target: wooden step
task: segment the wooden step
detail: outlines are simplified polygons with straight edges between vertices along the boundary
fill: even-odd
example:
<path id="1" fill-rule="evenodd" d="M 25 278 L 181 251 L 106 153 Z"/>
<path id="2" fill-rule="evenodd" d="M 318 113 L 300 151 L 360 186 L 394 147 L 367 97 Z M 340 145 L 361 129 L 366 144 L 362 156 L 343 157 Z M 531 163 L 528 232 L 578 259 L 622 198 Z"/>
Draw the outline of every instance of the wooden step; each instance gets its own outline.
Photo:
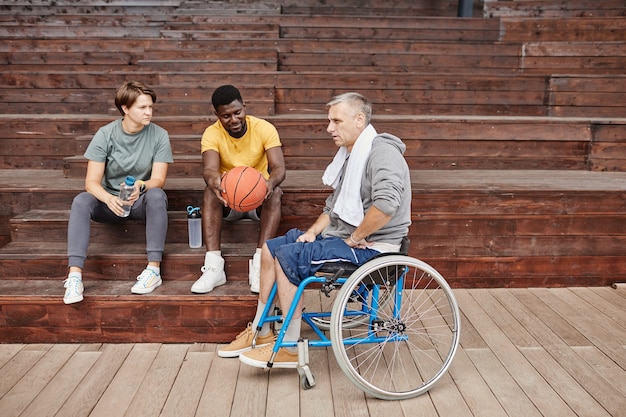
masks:
<path id="1" fill-rule="evenodd" d="M 41 279 L 61 280 L 67 278 L 67 244 L 63 242 L 53 242 L 29 241 L 27 242 L 11 242 L 0 249 L 0 276 L 12 279 L 20 279 L 24 280 Z M 89 280 L 124 280 L 132 282 L 145 267 L 147 262 L 145 244 L 135 243 L 98 243 L 92 242 L 89 246 L 87 259 L 84 270 L 84 279 Z M 192 249 L 185 243 L 166 243 L 162 266 L 162 279 L 174 281 L 186 281 L 189 286 L 202 275 L 200 268 L 204 265 L 205 248 Z M 226 262 L 225 269 L 228 280 L 248 282 L 248 261 L 254 253 L 257 244 L 229 244 L 223 243 L 222 248 L 223 256 Z"/>
<path id="2" fill-rule="evenodd" d="M 326 101 L 340 91 L 362 91 L 374 103 L 375 127 L 405 139 L 412 173 L 413 199 L 410 255 L 432 264 L 456 287 L 598 286 L 626 280 L 623 252 L 626 236 L 624 207 L 626 159 L 624 106 L 624 21 L 601 10 L 615 9 L 616 0 L 603 1 L 594 17 L 582 1 L 547 0 L 544 9 L 532 9 L 538 2 L 474 1 L 474 14 L 504 17 L 460 19 L 453 17 L 458 2 L 367 0 L 339 5 L 315 0 L 269 0 L 259 3 L 135 0 L 79 2 L 71 0 L 18 0 L 0 9 L 0 118 L 4 128 L 0 132 L 0 340 L 14 342 L 221 342 L 231 340 L 254 314 L 255 299 L 247 285 L 248 261 L 254 249 L 258 223 L 225 224 L 223 250 L 229 282 L 208 295 L 191 295 L 190 286 L 199 275 L 205 249 L 190 249 L 186 241 L 185 206 L 201 204 L 204 185 L 200 171 L 199 138 L 213 119 L 209 96 L 216 86 L 229 83 L 241 87 L 250 114 L 266 116 L 280 131 L 289 170 L 285 183 L 280 234 L 292 227 L 307 227 L 321 209 L 330 190 L 322 185 L 319 176 L 335 151 L 327 135 Z M 155 121 L 170 132 L 176 160 L 166 184 L 170 213 L 162 286 L 150 295 L 134 296 L 129 290 L 146 261 L 142 225 L 131 222 L 122 227 L 94 224 L 85 273 L 85 301 L 68 307 L 61 302 L 67 266 L 66 241 L 67 214 L 73 197 L 83 189 L 85 145 L 98 128 L 119 115 L 112 103 L 114 88 L 130 77 L 139 78 L 157 90 Z M 514 12 L 531 13 L 545 13 L 541 20 Z"/>
<path id="3" fill-rule="evenodd" d="M 45 230 L 45 241 L 49 243 L 67 241 L 67 224 L 69 217 L 70 210 L 31 210 L 14 217 L 10 221 L 12 242 L 24 242 L 41 240 L 41 230 Z M 126 221 L 122 226 L 118 225 L 93 222 L 91 228 L 91 242 L 105 242 L 114 244 L 133 243 L 145 243 L 145 226 L 138 221 Z M 224 221 L 222 228 L 222 242 L 234 244 L 255 244 L 260 222 L 246 218 L 234 222 Z M 166 241 L 170 243 L 188 243 L 187 220 L 187 211 L 168 211 L 168 230 Z"/>
<path id="4" fill-rule="evenodd" d="M 412 170 L 413 204 L 413 224 L 410 229 L 411 255 L 433 263 L 456 285 L 481 285 L 485 286 L 514 285 L 528 286 L 557 284 L 566 275 L 568 285 L 592 285 L 596 282 L 606 285 L 625 276 L 623 268 L 617 264 L 626 238 L 623 202 L 626 180 L 624 172 L 609 172 L 541 170 Z M 54 180 L 49 173 L 50 185 L 40 178 L 18 178 L 22 172 L 6 172 L 12 187 L 5 185 L 0 195 L 3 205 L 11 211 L 13 232 L 17 240 L 3 248 L 4 276 L 12 276 L 11 268 L 17 270 L 20 277 L 37 276 L 63 278 L 66 260 L 63 238 L 64 224 L 58 215 L 35 211 L 19 216 L 25 210 L 67 210 L 81 180 L 71 178 Z M 306 228 L 319 213 L 329 192 L 319 181 L 321 171 L 295 171 L 285 183 L 280 234 L 292 227 Z M 107 226 L 95 225 L 98 234 L 93 239 L 110 239 L 114 248 L 92 246 L 94 278 L 101 279 L 115 272 L 122 280 L 134 276 L 145 264 L 144 245 L 137 239 L 141 232 L 126 240 L 124 229 L 107 236 Z M 169 273 L 175 269 L 176 279 L 194 280 L 202 263 L 203 250 L 190 250 L 185 242 L 184 218 L 172 218 L 174 239 L 180 243 L 168 242 L 164 267 Z M 223 252 L 228 257 L 232 275 L 245 281 L 248 260 L 255 246 L 252 238 L 243 240 L 235 236 L 232 243 L 224 243 Z M 174 179 L 165 188 L 175 205 L 182 206 L 194 187 L 192 180 Z M 29 249 L 37 223 L 42 230 L 49 223 L 51 243 L 40 242 Z M 130 267 L 118 272 L 120 256 Z M 257 225 L 247 224 L 235 228 L 252 227 L 256 232 Z M 613 265 L 609 275 L 605 264 Z"/>
<path id="5" fill-rule="evenodd" d="M 426 18 L 422 19 L 414 18 L 413 22 L 409 23 L 396 20 L 380 21 L 368 26 L 370 19 L 353 19 L 350 26 L 348 23 L 338 26 L 333 26 L 334 19 L 330 19 L 325 23 L 318 25 L 281 25 L 280 32 L 282 38 L 315 39 L 331 39 L 335 38 L 358 39 L 382 39 L 391 40 L 395 39 L 432 40 L 443 40 L 463 42 L 493 42 L 500 39 L 500 24 L 497 19 L 487 20 L 464 18 Z"/>
<path id="6" fill-rule="evenodd" d="M 554 41 L 567 42 L 571 41 L 598 42 L 623 42 L 626 37 L 626 22 L 622 16 L 605 18 L 593 16 L 594 17 L 564 19 L 559 17 L 551 17 L 538 19 L 528 18 L 508 18 L 502 20 L 502 36 L 500 40 L 509 42 L 514 41 Z"/>
<path id="7" fill-rule="evenodd" d="M 411 169 L 536 169 L 575 170 L 616 168 L 625 164 L 623 150 L 617 139 L 626 132 L 626 121 L 616 119 L 612 121 L 590 120 L 566 118 L 526 118 L 484 117 L 466 118 L 450 116 L 428 117 L 413 116 L 401 117 L 375 116 L 372 122 L 379 132 L 392 132 L 401 138 L 407 146 L 405 157 Z M 328 134 L 325 130 L 325 121 L 315 117 L 281 118 L 266 118 L 275 125 L 281 137 L 287 169 L 291 171 L 324 169 L 335 154 L 335 146 L 329 146 Z M 199 137 L 194 135 L 171 135 L 170 139 L 175 152 L 175 162 L 168 173 L 173 176 L 201 176 L 202 164 L 199 148 Z M 83 178 L 87 170 L 85 157 L 75 155 L 64 159 L 64 174 L 69 177 Z M 92 137 L 87 134 L 76 138 L 77 151 L 79 155 L 85 151 Z"/>
<path id="8" fill-rule="evenodd" d="M 120 117 L 119 111 L 112 102 L 113 91 L 109 88 L 52 88 L 40 89 L 35 92 L 12 88 L 0 89 L 0 109 L 3 114 L 46 114 L 50 115 L 59 114 L 94 114 L 107 115 L 111 118 Z M 211 95 L 215 88 L 211 85 L 204 88 L 166 88 L 157 91 L 157 104 L 154 110 L 154 116 L 162 115 L 173 116 L 187 116 L 194 114 L 209 116 L 213 114 Z M 248 88 L 244 87 L 240 89 L 246 100 L 247 111 L 262 117 L 273 115 L 275 110 L 274 88 Z M 88 66 L 82 66 L 79 72 L 86 71 Z M 224 64 L 224 68 L 230 68 L 232 63 Z M 29 68 L 28 72 L 32 72 L 32 66 L 24 65 Z M 103 70 L 102 66 L 97 66 L 98 71 Z M 275 61 L 270 66 L 275 68 Z M 203 70 L 209 68 L 203 65 Z M 65 70 L 69 69 L 66 65 Z"/>
<path id="9" fill-rule="evenodd" d="M 436 17 L 447 16 L 451 17 L 457 15 L 458 0 L 453 1 L 421 2 L 395 2 L 399 4 L 387 3 L 383 3 L 377 6 L 363 7 L 359 2 L 359 7 L 355 7 L 349 4 L 331 3 L 310 5 L 296 4 L 289 4 L 282 7 L 283 13 L 294 15 L 299 15 L 360 16 L 368 15 L 381 16 L 413 16 L 417 17 L 430 16 Z M 473 8 L 473 17 L 482 17 L 482 10 L 479 8 L 481 1 L 475 1 Z"/>
<path id="10" fill-rule="evenodd" d="M 523 44 L 523 58 L 521 62 L 520 70 L 525 73 L 562 74 L 584 74 L 595 75 L 608 74 L 623 75 L 623 69 L 626 63 L 626 42 L 529 42 Z"/>
<path id="11" fill-rule="evenodd" d="M 485 17 L 494 17 L 509 18 L 513 17 L 560 18 L 560 19 L 602 17 L 624 17 L 624 2 L 621 0 L 603 0 L 600 2 L 590 2 L 586 0 L 569 0 L 565 2 L 561 0 L 484 0 L 484 7 Z"/>
<path id="12" fill-rule="evenodd" d="M 186 281 L 166 281 L 151 294 L 135 295 L 130 293 L 132 281 L 98 280 L 85 281 L 84 301 L 66 306 L 62 301 L 64 290 L 62 281 L 38 280 L 19 280 L 1 279 L 0 284 L 0 331 L 3 343 L 60 343 L 75 342 L 114 343 L 139 342 L 162 343 L 227 342 L 233 339 L 254 315 L 257 296 L 250 293 L 247 283 L 229 282 L 207 294 L 192 294 Z"/>

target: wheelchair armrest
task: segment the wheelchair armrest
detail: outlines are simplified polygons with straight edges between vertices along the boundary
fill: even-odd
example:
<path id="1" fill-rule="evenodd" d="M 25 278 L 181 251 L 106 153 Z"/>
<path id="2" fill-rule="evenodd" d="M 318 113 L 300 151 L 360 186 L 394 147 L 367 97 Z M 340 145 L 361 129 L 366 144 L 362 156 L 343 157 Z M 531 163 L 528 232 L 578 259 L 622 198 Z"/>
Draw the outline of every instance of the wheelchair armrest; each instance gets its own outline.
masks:
<path id="1" fill-rule="evenodd" d="M 348 262 L 327 262 L 318 270 L 317 275 L 333 275 L 342 269 L 344 270 L 343 276 L 349 276 L 358 269 L 358 266 L 352 263 Z M 408 255 L 408 253 L 410 242 L 409 238 L 406 235 L 402 240 L 400 250 L 397 252 L 389 252 L 381 253 L 375 256 L 370 259 L 375 259 L 383 256 L 396 255 Z"/>
<path id="2" fill-rule="evenodd" d="M 317 272 L 318 275 L 334 275 L 339 271 L 343 269 L 344 271 L 342 275 L 344 276 L 348 276 L 358 269 L 358 266 L 352 263 L 348 262 L 326 262 Z"/>

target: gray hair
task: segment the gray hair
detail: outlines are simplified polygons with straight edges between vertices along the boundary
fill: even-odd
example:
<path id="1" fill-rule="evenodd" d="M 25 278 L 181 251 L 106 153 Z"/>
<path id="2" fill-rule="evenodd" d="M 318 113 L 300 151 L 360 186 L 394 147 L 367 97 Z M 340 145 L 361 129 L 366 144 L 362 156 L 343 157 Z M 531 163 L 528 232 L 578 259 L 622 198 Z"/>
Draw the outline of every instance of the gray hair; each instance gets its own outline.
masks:
<path id="1" fill-rule="evenodd" d="M 365 117 L 366 124 L 370 124 L 370 121 L 372 113 L 372 107 L 370 102 L 362 95 L 358 93 L 354 92 L 348 92 L 336 96 L 331 99 L 326 105 L 327 108 L 338 104 L 344 102 L 349 103 L 355 110 L 355 114 L 359 112 L 363 113 Z"/>

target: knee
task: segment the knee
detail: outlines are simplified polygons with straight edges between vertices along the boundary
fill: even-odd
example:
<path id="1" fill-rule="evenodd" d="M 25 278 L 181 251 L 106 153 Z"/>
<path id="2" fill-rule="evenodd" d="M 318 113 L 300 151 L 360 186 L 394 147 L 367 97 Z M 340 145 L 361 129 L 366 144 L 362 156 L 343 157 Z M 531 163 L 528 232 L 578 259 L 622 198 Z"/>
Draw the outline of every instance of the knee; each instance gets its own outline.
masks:
<path id="1" fill-rule="evenodd" d="M 262 257 L 263 257 L 267 258 L 272 257 L 271 252 L 268 247 L 267 243 L 264 243 L 261 249 L 261 251 Z"/>
<path id="2" fill-rule="evenodd" d="M 160 188 L 153 188 L 146 191 L 144 196 L 147 206 L 152 208 L 163 209 L 167 210 L 168 202 L 167 196 L 164 190 Z"/>
<path id="3" fill-rule="evenodd" d="M 264 203 L 264 206 L 267 205 L 272 208 L 276 207 L 280 207 L 282 201 L 282 197 L 283 193 L 281 188 L 278 186 L 274 188 L 274 189 L 268 200 Z"/>
<path id="4" fill-rule="evenodd" d="M 74 197 L 71 207 L 71 210 L 77 212 L 75 211 L 80 211 L 84 209 L 90 210 L 93 204 L 97 202 L 96 198 L 91 194 L 87 192 L 83 192 Z"/>
<path id="5" fill-rule="evenodd" d="M 222 202 L 218 198 L 215 193 L 214 189 L 208 186 L 205 186 L 203 197 L 204 207 L 205 210 L 222 210 L 223 206 Z"/>

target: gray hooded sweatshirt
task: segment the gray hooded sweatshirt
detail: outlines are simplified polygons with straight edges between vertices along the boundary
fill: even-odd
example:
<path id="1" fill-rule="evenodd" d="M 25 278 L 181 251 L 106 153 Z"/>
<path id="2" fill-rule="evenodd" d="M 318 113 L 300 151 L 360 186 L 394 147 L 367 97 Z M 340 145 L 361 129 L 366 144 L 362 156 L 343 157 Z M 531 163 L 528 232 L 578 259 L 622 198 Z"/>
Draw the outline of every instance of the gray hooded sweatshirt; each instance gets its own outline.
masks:
<path id="1" fill-rule="evenodd" d="M 363 175 L 361 187 L 361 197 L 365 214 L 373 204 L 381 212 L 391 216 L 390 221 L 380 229 L 364 239 L 370 242 L 381 242 L 399 245 L 403 237 L 408 235 L 408 229 L 411 223 L 411 184 L 409 168 L 403 155 L 407 146 L 396 136 L 386 133 L 381 133 L 374 138 L 366 166 Z M 324 212 L 330 216 L 330 223 L 322 233 L 323 237 L 335 236 L 345 239 L 354 231 L 355 227 L 343 221 L 332 211 L 342 185 L 342 181 L 331 195 L 327 198 Z"/>

